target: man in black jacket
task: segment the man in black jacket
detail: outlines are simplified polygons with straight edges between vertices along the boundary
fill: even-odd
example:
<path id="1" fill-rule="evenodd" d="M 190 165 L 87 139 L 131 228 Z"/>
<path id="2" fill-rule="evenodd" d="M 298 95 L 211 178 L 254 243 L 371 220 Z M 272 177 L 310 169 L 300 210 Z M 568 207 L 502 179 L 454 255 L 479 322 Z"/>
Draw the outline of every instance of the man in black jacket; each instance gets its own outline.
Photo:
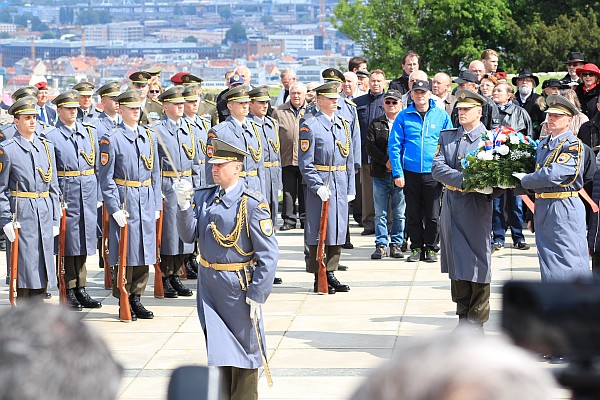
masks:
<path id="1" fill-rule="evenodd" d="M 371 167 L 370 174 L 373 178 L 373 188 L 375 213 L 374 224 L 376 237 L 375 242 L 376 247 L 375 252 L 371 255 L 371 259 L 380 259 L 386 257 L 388 244 L 390 244 L 390 256 L 396 258 L 403 258 L 401 247 L 404 237 L 405 209 L 405 201 L 403 189 L 395 186 L 388 154 L 388 140 L 390 129 L 395 118 L 402 108 L 401 98 L 402 94 L 396 90 L 389 90 L 384 96 L 383 106 L 385 114 L 374 119 L 369 126 L 366 139 L 367 152 L 371 158 Z M 388 218 L 387 214 L 390 201 L 391 200 L 392 226 L 388 241 Z"/>
<path id="2" fill-rule="evenodd" d="M 520 71 L 517 76 L 512 78 L 512 84 L 516 87 L 518 92 L 515 98 L 517 104 L 525 109 L 531 118 L 533 130 L 533 138 L 538 139 L 540 134 L 541 124 L 545 121 L 546 117 L 545 113 L 541 110 L 537 100 L 540 96 L 535 93 L 535 89 L 539 84 L 539 79 L 530 70 L 525 68 Z"/>
<path id="3" fill-rule="evenodd" d="M 393 80 L 389 84 L 389 90 L 398 90 L 402 95 L 410 91 L 408 86 L 409 76 L 413 71 L 419 70 L 420 62 L 420 57 L 416 52 L 410 51 L 406 54 L 405 54 L 402 60 L 402 64 L 403 72 L 401 76 Z"/>

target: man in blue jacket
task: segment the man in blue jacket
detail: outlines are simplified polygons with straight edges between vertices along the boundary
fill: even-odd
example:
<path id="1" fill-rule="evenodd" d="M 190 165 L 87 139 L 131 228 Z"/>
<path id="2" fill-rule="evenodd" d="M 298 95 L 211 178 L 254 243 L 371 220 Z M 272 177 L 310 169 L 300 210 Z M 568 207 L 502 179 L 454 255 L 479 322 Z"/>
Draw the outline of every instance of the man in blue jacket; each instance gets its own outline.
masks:
<path id="1" fill-rule="evenodd" d="M 440 131 L 453 128 L 450 118 L 444 109 L 436 107 L 435 103 L 431 98 L 431 88 L 428 80 L 417 80 L 413 84 L 410 94 L 413 101 L 408 107 L 399 113 L 395 120 L 390 133 L 388 147 L 393 176 L 395 185 L 404 188 L 406 203 L 406 228 L 411 244 L 411 254 L 407 259 L 408 263 L 423 260 L 430 263 L 438 260 L 433 249 L 438 237 L 438 223 L 440 208 L 441 184 L 432 178 L 431 171 L 432 161 L 436 152 Z"/>

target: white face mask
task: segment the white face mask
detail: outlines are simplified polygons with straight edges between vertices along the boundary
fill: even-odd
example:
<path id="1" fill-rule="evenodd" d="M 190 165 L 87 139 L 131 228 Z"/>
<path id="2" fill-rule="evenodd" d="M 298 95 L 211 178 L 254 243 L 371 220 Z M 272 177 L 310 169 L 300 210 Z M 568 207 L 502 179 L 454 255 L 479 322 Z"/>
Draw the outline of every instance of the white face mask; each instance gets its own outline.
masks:
<path id="1" fill-rule="evenodd" d="M 518 88 L 520 94 L 524 96 L 528 96 L 532 91 L 532 90 L 529 86 L 525 85 L 523 85 Z"/>

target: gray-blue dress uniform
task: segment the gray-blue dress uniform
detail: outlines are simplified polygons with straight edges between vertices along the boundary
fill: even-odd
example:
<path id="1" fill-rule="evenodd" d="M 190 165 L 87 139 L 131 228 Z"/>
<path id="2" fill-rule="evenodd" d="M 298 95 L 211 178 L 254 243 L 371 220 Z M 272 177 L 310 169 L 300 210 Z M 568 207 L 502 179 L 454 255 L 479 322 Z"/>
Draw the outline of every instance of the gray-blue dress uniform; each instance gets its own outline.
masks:
<path id="1" fill-rule="evenodd" d="M 184 119 L 180 119 L 180 127 L 178 127 L 165 115 L 155 126 L 156 134 L 161 136 L 162 141 L 159 145 L 158 153 L 161 164 L 161 185 L 163 197 L 163 227 L 160 252 L 163 255 L 171 255 L 190 254 L 194 252 L 194 242 L 187 243 L 182 241 L 177 231 L 176 221 L 177 203 L 176 193 L 172 188 L 173 183 L 177 180 L 177 176 L 166 155 L 163 146 L 166 146 L 167 150 L 173 159 L 175 169 L 181 174 L 181 178 L 190 181 L 194 187 L 198 187 L 199 181 L 199 164 L 196 154 L 198 150 L 190 123 Z"/>
<path id="2" fill-rule="evenodd" d="M 18 202 L 17 219 L 21 224 L 19 231 L 18 288 L 39 289 L 56 286 L 57 282 L 53 256 L 53 226 L 59 227 L 60 212 L 58 183 L 56 172 L 54 147 L 50 141 L 34 134 L 31 142 L 16 133 L 13 137 L 0 144 L 0 225 L 3 226 L 12 221 L 12 217 L 15 210 L 15 196 L 19 196 Z M 7 249 L 7 264 L 10 265 L 10 245 Z"/>
<path id="3" fill-rule="evenodd" d="M 307 245 L 318 245 L 317 241 L 322 203 L 320 197 L 316 194 L 318 189 L 327 182 L 330 158 L 333 154 L 333 170 L 329 187 L 331 194 L 329 204 L 328 224 L 325 245 L 341 245 L 345 242 L 348 219 L 348 195 L 355 195 L 354 166 L 354 159 L 348 122 L 336 114 L 331 121 L 323 112 L 318 112 L 315 116 L 304 121 L 299 132 L 300 150 L 298 156 L 298 166 L 308 189 L 306 195 L 306 218 L 305 225 Z"/>
<path id="4" fill-rule="evenodd" d="M 0 129 L 0 142 L 9 139 L 13 137 L 17 131 L 16 127 L 17 126 L 13 123 L 2 126 Z M 45 124 L 38 120 L 36 120 L 36 125 L 35 134 L 42 136 L 44 136 L 46 132 L 55 128 L 51 125 Z"/>
<path id="5" fill-rule="evenodd" d="M 262 364 L 261 355 L 250 317 L 250 307 L 246 302 L 246 297 L 263 304 L 272 290 L 278 259 L 278 247 L 268 207 L 261 194 L 250 190 L 240 180 L 231 190 L 218 199 L 219 186 L 214 185 L 196 190 L 193 201 L 195 206 L 178 212 L 177 224 L 181 236 L 187 241 L 198 240 L 202 266 L 198 274 L 197 303 L 200 322 L 206 336 L 209 366 L 230 366 L 247 369 L 258 369 Z M 238 236 L 230 242 L 224 243 L 217 232 L 224 235 L 230 234 L 243 214 L 245 218 Z M 263 348 L 266 349 L 264 326 L 261 317 L 259 325 L 263 340 Z M 243 265 L 251 274 L 248 283 Z M 232 267 L 233 271 L 217 270 Z M 247 285 L 247 290 L 242 289 L 241 284 Z M 238 246 L 230 246 L 234 241 Z"/>
<path id="6" fill-rule="evenodd" d="M 98 139 L 106 135 L 112 133 L 116 129 L 119 124 L 120 117 L 117 114 L 116 119 L 112 119 L 106 114 L 103 112 L 99 114 L 95 127 L 96 128 Z"/>
<path id="7" fill-rule="evenodd" d="M 252 129 L 249 118 L 245 118 L 243 125 L 236 121 L 233 117 L 229 116 L 225 121 L 215 126 L 210 129 L 208 142 L 209 146 L 212 138 L 216 137 L 236 147 L 246 150 L 251 155 L 244 159 L 241 177 L 248 188 L 255 191 L 260 192 L 262 189 L 260 178 L 261 161 L 263 144 L 261 139 Z M 212 166 L 207 163 L 207 183 L 214 183 L 212 176 Z M 209 147 L 208 152 L 211 152 Z"/>
<path id="8" fill-rule="evenodd" d="M 282 189 L 282 183 L 280 159 L 280 155 L 279 128 L 276 120 L 266 115 L 263 120 L 250 114 L 249 119 L 254 130 L 260 135 L 262 142 L 262 167 L 259 171 L 262 188 L 261 192 L 269 205 L 274 225 L 277 223 L 278 207 L 278 191 Z"/>
<path id="9" fill-rule="evenodd" d="M 192 118 L 184 115 L 184 120 L 189 121 L 193 131 L 194 137 L 196 140 L 196 157 L 199 164 L 198 172 L 199 176 L 198 183 L 199 187 L 203 186 L 207 184 L 207 173 L 210 173 L 212 177 L 211 171 L 207 171 L 207 165 L 206 161 L 207 157 L 207 143 L 208 133 L 211 127 L 210 120 L 197 115 Z"/>
<path id="10" fill-rule="evenodd" d="M 67 203 L 66 217 L 65 256 L 93 255 L 96 251 L 97 202 L 103 199 L 97 183 L 96 171 L 99 149 L 95 128 L 76 121 L 74 132 L 61 121 L 57 121 L 56 128 L 46 133 L 46 137 L 51 140 L 55 148 L 56 158 L 56 169 L 58 177 L 59 188 Z"/>
<path id="11" fill-rule="evenodd" d="M 123 208 L 125 177 L 128 183 L 126 208 L 129 215 L 128 219 L 129 231 L 127 261 L 127 266 L 140 266 L 151 265 L 156 262 L 156 227 L 155 212 L 161 210 L 161 198 L 160 177 L 157 140 L 149 129 L 139 126 L 135 132 L 122 122 L 112 135 L 105 135 L 100 141 L 100 169 L 99 178 L 105 206 L 110 216 L 109 221 L 109 265 L 115 265 L 118 260 L 118 244 L 120 228 L 111 215 Z"/>
<path id="12" fill-rule="evenodd" d="M 586 238 L 586 212 L 582 201 L 577 194 L 583 186 L 583 155 L 581 141 L 569 130 L 553 140 L 550 135 L 541 140 L 538 146 L 536 156 L 536 171 L 523 177 L 521 181 L 522 187 L 536 193 L 534 218 L 536 243 L 540 265 L 542 281 L 572 280 L 578 278 L 591 276 Z"/>
<path id="13" fill-rule="evenodd" d="M 98 122 L 98 118 L 100 114 L 100 111 L 99 111 L 92 105 L 85 116 L 81 108 L 77 108 L 77 118 L 76 116 L 77 121 L 94 125 Z"/>

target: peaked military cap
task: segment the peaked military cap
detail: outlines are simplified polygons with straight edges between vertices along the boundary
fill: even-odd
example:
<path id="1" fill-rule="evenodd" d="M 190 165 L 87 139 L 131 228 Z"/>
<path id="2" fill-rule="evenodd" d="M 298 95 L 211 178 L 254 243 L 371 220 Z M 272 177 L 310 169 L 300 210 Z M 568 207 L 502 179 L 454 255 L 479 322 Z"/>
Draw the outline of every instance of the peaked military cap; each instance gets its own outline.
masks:
<path id="1" fill-rule="evenodd" d="M 486 98 L 482 96 L 475 92 L 465 89 L 460 89 L 456 91 L 455 95 L 457 99 L 456 108 L 465 108 L 482 107 L 487 102 Z"/>
<path id="2" fill-rule="evenodd" d="M 232 161 L 236 161 L 243 162 L 244 158 L 250 154 L 244 150 L 222 140 L 217 138 L 213 138 L 210 145 L 211 147 L 208 151 L 210 155 L 210 160 L 209 158 L 208 163 L 215 164 L 221 164 L 226 163 Z"/>
<path id="3" fill-rule="evenodd" d="M 158 66 L 153 66 L 142 72 L 145 72 L 152 76 L 155 76 L 160 77 L 160 75 L 162 71 L 162 67 Z"/>
<path id="4" fill-rule="evenodd" d="M 204 80 L 194 75 L 188 73 L 188 74 L 183 75 L 181 78 L 183 85 L 194 85 L 201 84 Z"/>
<path id="5" fill-rule="evenodd" d="M 370 73 L 369 71 L 361 70 L 357 70 L 356 73 L 357 77 L 365 78 L 369 78 L 370 77 Z"/>
<path id="6" fill-rule="evenodd" d="M 331 81 L 333 82 L 328 82 L 323 84 L 319 86 L 314 89 L 317 95 L 322 95 L 328 98 L 336 99 L 340 96 L 338 91 L 340 86 L 340 83 L 336 81 Z"/>
<path id="7" fill-rule="evenodd" d="M 116 97 L 115 99 L 119 104 L 120 106 L 130 108 L 142 108 L 142 102 L 138 90 L 127 90 Z"/>
<path id="8" fill-rule="evenodd" d="M 116 81 L 112 81 L 112 82 L 107 83 L 98 89 L 95 93 L 102 97 L 108 96 L 113 98 L 116 97 L 121 93 L 120 88 L 120 83 Z"/>
<path id="9" fill-rule="evenodd" d="M 560 95 L 549 95 L 546 100 L 549 108 L 544 112 L 552 114 L 559 114 L 566 115 L 572 117 L 579 112 L 575 105 L 566 98 Z"/>
<path id="10" fill-rule="evenodd" d="M 58 95 L 52 102 L 54 104 L 59 108 L 63 107 L 68 108 L 75 108 L 79 107 L 78 99 L 80 95 L 80 92 L 76 90 L 69 90 Z"/>
<path id="11" fill-rule="evenodd" d="M 342 72 L 334 68 L 327 68 L 329 69 L 325 69 L 322 73 L 322 78 L 326 81 L 333 81 L 344 82 L 345 78 Z"/>
<path id="12" fill-rule="evenodd" d="M 11 96 L 11 98 L 16 101 L 24 97 L 31 96 L 36 97 L 39 91 L 36 87 L 32 86 L 27 86 L 17 89 Z"/>
<path id="13" fill-rule="evenodd" d="M 427 80 L 417 80 L 413 82 L 412 88 L 411 90 L 413 91 L 418 90 L 429 91 L 431 90 L 429 81 Z"/>
<path id="14" fill-rule="evenodd" d="M 88 82 L 81 82 L 74 85 L 72 89 L 78 91 L 80 95 L 84 95 L 91 96 L 93 93 L 95 87 L 92 83 Z"/>
<path id="15" fill-rule="evenodd" d="M 158 96 L 158 100 L 163 101 L 161 102 L 166 103 L 181 104 L 186 102 L 183 96 L 183 92 L 185 88 L 182 86 L 178 85 L 168 89 Z"/>
<path id="16" fill-rule="evenodd" d="M 198 101 L 199 99 L 198 91 L 196 86 L 194 85 L 186 85 L 183 91 L 183 97 L 186 102 L 189 101 Z"/>
<path id="17" fill-rule="evenodd" d="M 268 91 L 268 87 L 266 86 L 261 86 L 253 89 L 248 92 L 248 94 L 251 100 L 264 101 L 270 101 L 270 97 Z"/>
<path id="18" fill-rule="evenodd" d="M 14 116 L 17 115 L 37 115 L 37 108 L 36 110 L 37 98 L 35 97 L 27 96 L 23 97 L 12 104 L 8 111 L 9 114 Z"/>
<path id="19" fill-rule="evenodd" d="M 134 84 L 137 85 L 144 86 L 148 84 L 148 80 L 153 76 L 149 73 L 144 71 L 138 71 L 133 73 L 129 76 L 129 80 Z"/>
<path id="20" fill-rule="evenodd" d="M 226 101 L 241 102 L 249 102 L 250 98 L 248 94 L 250 88 L 246 85 L 240 85 L 242 86 L 237 86 L 231 89 L 224 93 L 223 97 Z"/>

